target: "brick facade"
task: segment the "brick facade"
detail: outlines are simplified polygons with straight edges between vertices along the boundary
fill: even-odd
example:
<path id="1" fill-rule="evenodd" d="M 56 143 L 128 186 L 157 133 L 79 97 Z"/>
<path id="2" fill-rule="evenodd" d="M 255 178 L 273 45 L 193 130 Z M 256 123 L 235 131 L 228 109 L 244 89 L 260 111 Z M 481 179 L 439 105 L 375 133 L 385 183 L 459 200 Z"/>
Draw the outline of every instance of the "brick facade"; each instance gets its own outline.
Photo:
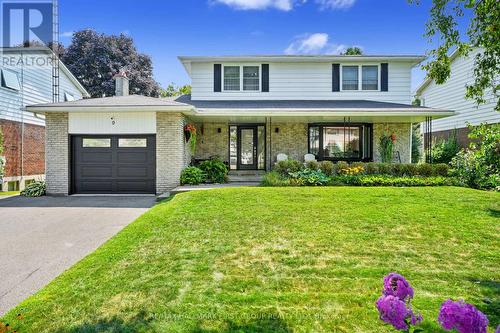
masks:
<path id="1" fill-rule="evenodd" d="M 375 162 L 381 162 L 379 150 L 379 142 L 380 138 L 384 133 L 390 135 L 393 133 L 396 135 L 396 141 L 394 147 L 395 157 L 396 159 L 396 152 L 399 152 L 401 163 L 411 163 L 411 123 L 377 123 L 373 125 L 373 156 Z"/>
<path id="2" fill-rule="evenodd" d="M 68 113 L 48 113 L 46 116 L 46 139 L 45 143 L 46 149 L 46 175 L 47 195 L 68 195 L 69 189 L 69 148 L 68 125 Z"/>
<path id="3" fill-rule="evenodd" d="M 276 161 L 278 153 L 285 153 L 289 158 L 301 161 L 304 161 L 304 155 L 308 153 L 308 123 L 270 123 L 270 150 L 271 162 L 273 165 Z M 279 132 L 275 132 L 277 128 Z"/>
<path id="4" fill-rule="evenodd" d="M 3 154 L 6 160 L 6 164 L 4 168 L 4 177 L 15 177 L 41 175 L 45 174 L 45 164 L 44 160 L 45 154 L 44 146 L 45 136 L 45 127 L 24 123 L 24 133 L 23 132 L 23 123 L 5 120 L 0 120 L 0 127 L 3 134 L 4 142 L 4 150 Z M 21 139 L 24 134 L 24 141 Z"/>
<path id="5" fill-rule="evenodd" d="M 222 122 L 218 123 L 210 123 L 196 124 L 199 136 L 197 141 L 196 152 L 196 158 L 203 159 L 208 159 L 213 156 L 218 156 L 222 159 L 227 162 L 229 158 L 229 138 L 228 134 L 229 126 L 229 122 Z M 220 134 L 218 131 L 220 129 Z"/>
<path id="6" fill-rule="evenodd" d="M 185 141 L 183 130 L 186 121 L 184 116 L 179 113 L 157 113 L 156 118 L 156 184 L 156 190 L 157 194 L 163 193 L 180 184 L 180 175 L 182 171 L 189 163 L 191 158 L 188 145 Z"/>

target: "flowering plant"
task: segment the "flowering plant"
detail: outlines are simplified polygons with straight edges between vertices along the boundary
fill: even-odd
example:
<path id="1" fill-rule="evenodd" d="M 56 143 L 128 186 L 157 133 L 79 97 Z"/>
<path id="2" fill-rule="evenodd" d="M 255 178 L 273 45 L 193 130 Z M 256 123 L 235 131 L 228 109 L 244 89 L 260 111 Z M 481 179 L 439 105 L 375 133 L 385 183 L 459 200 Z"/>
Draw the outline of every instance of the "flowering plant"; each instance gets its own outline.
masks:
<path id="1" fill-rule="evenodd" d="M 363 166 L 353 166 L 349 167 L 350 166 L 343 168 L 338 169 L 340 174 L 349 175 L 356 175 L 364 172 L 365 170 Z"/>
<path id="2" fill-rule="evenodd" d="M 384 288 L 382 292 L 382 296 L 376 301 L 376 306 L 379 312 L 380 319 L 386 323 L 391 325 L 397 330 L 409 333 L 412 326 L 418 325 L 422 320 L 422 316 L 413 312 L 411 305 L 411 300 L 413 297 L 414 293 L 413 289 L 408 282 L 402 275 L 395 273 L 389 273 L 384 279 Z M 413 333 L 414 333 L 423 331 L 420 329 L 413 326 Z"/>
<path id="3" fill-rule="evenodd" d="M 442 305 L 439 313 L 438 320 L 442 327 L 446 330 L 456 329 L 460 333 L 487 333 L 488 320 L 486 316 L 476 308 L 473 305 L 460 301 L 455 302 L 448 298 Z"/>
<path id="4" fill-rule="evenodd" d="M 196 154 L 195 153 L 197 137 L 197 133 L 196 128 L 193 124 L 186 124 L 184 127 L 184 132 L 186 140 L 186 142 L 189 142 L 192 155 Z"/>

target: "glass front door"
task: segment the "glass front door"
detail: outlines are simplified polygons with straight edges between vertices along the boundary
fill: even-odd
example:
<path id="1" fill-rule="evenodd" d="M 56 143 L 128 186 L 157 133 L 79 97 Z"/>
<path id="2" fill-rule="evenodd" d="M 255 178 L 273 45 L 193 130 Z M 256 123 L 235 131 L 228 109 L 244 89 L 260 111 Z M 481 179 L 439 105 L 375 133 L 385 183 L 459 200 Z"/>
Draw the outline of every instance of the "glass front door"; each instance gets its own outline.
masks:
<path id="1" fill-rule="evenodd" d="M 257 126 L 250 126 L 248 127 L 238 127 L 238 169 L 248 169 L 253 170 L 257 169 Z"/>

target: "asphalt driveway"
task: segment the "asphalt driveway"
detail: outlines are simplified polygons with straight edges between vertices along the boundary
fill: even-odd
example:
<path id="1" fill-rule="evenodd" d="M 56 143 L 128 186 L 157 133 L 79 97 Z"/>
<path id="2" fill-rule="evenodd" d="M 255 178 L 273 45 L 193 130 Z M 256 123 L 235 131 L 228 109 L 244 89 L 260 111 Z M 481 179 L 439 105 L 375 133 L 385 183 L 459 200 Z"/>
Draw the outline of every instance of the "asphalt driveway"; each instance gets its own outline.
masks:
<path id="1" fill-rule="evenodd" d="M 65 270 L 94 250 L 143 213 L 155 203 L 155 197 L 47 197 L 35 198 L 13 197 L 0 199 L 0 316 L 26 298 L 41 288 Z"/>

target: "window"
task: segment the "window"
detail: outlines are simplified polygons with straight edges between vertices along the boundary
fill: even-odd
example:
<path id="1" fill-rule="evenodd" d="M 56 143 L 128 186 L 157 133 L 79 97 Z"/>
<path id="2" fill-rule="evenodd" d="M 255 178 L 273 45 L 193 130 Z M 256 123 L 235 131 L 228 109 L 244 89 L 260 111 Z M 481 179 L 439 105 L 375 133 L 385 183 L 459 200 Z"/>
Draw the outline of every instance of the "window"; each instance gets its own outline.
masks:
<path id="1" fill-rule="evenodd" d="M 224 66 L 224 90 L 227 91 L 239 91 L 240 89 L 240 67 L 238 66 Z"/>
<path id="2" fill-rule="evenodd" d="M 136 148 L 138 147 L 143 148 L 147 147 L 147 139 L 145 138 L 119 138 L 118 143 L 118 147 L 123 148 Z"/>
<path id="3" fill-rule="evenodd" d="M 342 66 L 342 90 L 358 90 L 358 83 L 359 79 L 358 66 Z"/>
<path id="4" fill-rule="evenodd" d="M 309 145 L 308 149 L 309 153 L 313 154 L 320 160 L 332 160 L 336 161 L 340 160 L 355 161 L 370 161 L 372 158 L 371 144 L 372 138 L 372 124 L 360 124 L 342 123 L 337 124 L 313 125 L 309 126 Z"/>
<path id="5" fill-rule="evenodd" d="M 362 90 L 378 90 L 378 66 L 362 66 Z"/>
<path id="6" fill-rule="evenodd" d="M 82 141 L 82 147 L 85 148 L 110 148 L 111 146 L 111 139 L 109 138 L 83 138 Z"/>
<path id="7" fill-rule="evenodd" d="M 64 95 L 64 100 L 67 101 L 74 101 L 75 99 L 73 95 L 67 92 L 65 92 Z"/>
<path id="8" fill-rule="evenodd" d="M 250 91 L 257 91 L 260 89 L 259 70 L 259 66 L 244 66 L 243 69 L 243 90 Z"/>
<path id="9" fill-rule="evenodd" d="M 5 70 L 1 70 L 1 85 L 2 87 L 18 91 L 21 89 L 17 73 L 7 70 L 3 69 Z"/>

